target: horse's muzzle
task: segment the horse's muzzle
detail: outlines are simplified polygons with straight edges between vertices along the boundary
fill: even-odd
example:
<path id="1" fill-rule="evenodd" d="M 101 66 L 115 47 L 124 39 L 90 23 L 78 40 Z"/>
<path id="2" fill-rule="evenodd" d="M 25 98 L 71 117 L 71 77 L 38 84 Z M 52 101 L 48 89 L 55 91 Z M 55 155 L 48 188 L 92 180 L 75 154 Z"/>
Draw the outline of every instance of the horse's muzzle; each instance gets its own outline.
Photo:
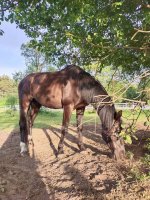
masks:
<path id="1" fill-rule="evenodd" d="M 112 140 L 108 145 L 109 147 L 112 151 L 114 155 L 113 155 L 116 160 L 118 161 L 119 160 L 123 160 L 125 157 L 125 149 L 124 142 L 122 138 L 113 138 Z"/>

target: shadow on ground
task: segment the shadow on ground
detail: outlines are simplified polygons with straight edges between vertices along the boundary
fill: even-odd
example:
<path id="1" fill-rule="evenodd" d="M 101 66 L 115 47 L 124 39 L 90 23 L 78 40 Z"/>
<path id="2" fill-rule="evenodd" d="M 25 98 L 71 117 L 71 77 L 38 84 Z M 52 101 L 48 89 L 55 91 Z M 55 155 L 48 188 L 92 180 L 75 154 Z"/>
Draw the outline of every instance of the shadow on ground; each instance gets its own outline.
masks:
<path id="1" fill-rule="evenodd" d="M 40 165 L 40 161 L 36 159 L 34 153 L 34 148 L 32 153 L 32 157 L 28 156 L 22 157 L 19 152 L 20 152 L 19 143 L 20 142 L 19 133 L 15 130 L 8 134 L 6 133 L 0 133 L 1 142 L 0 147 L 0 199 L 3 200 L 7 200 L 12 199 L 10 200 L 33 199 L 38 200 L 45 199 L 45 200 L 49 199 L 50 195 L 47 193 L 45 185 L 42 179 L 37 171 L 37 166 Z M 54 199 L 52 195 L 50 199 Z"/>
<path id="2" fill-rule="evenodd" d="M 19 133 L 15 130 L 10 133 L 0 133 L 0 200 L 25 200 L 42 200 L 40 199 L 49 200 L 88 200 L 107 200 L 114 199 L 123 200 L 128 196 L 128 199 L 134 199 L 132 194 L 127 196 L 132 192 L 132 188 L 136 199 L 140 199 L 141 193 L 135 192 L 140 190 L 141 186 L 137 187 L 137 190 L 134 190 L 135 183 L 126 185 L 124 173 L 127 172 L 126 163 L 122 163 L 118 164 L 117 162 L 110 158 L 110 151 L 102 139 L 100 133 L 101 131 L 99 127 L 95 132 L 94 125 L 88 125 L 84 127 L 83 135 L 84 137 L 84 143 L 86 147 L 86 151 L 80 152 L 77 145 L 78 139 L 75 126 L 70 126 L 68 133 L 65 138 L 64 147 L 64 154 L 57 157 L 57 149 L 61 133 L 61 127 L 50 126 L 49 128 L 39 129 L 33 129 L 34 148 L 30 147 L 29 156 L 21 157 L 19 152 L 20 150 L 19 146 L 20 138 Z M 137 157 L 142 154 L 142 149 L 145 141 L 143 137 L 139 144 L 136 142 L 131 145 L 126 146 L 127 150 L 130 150 L 134 152 L 137 160 L 141 158 Z M 143 190 L 143 194 L 149 186 L 145 185 Z M 136 150 L 137 145 L 139 145 L 139 155 Z M 150 136 L 150 132 L 145 132 L 146 136 Z"/>

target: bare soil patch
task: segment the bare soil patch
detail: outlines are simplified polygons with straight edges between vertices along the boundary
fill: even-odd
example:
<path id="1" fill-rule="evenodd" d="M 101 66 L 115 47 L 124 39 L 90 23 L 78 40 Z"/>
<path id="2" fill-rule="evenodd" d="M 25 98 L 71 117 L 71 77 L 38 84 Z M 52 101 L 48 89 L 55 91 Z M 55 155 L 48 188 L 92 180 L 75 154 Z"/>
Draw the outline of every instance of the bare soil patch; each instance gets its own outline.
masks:
<path id="1" fill-rule="evenodd" d="M 77 137 L 76 128 L 72 126 L 69 127 L 69 132 L 65 139 L 64 148 L 64 154 L 56 157 L 58 144 L 60 136 L 61 127 L 51 127 L 48 129 L 33 129 L 34 148 L 30 147 L 30 156 L 20 157 L 20 146 L 19 148 L 20 137 L 19 132 L 15 130 L 10 133 L 0 133 L 0 200 L 79 200 L 122 200 L 126 199 L 131 200 L 146 200 L 150 199 L 150 180 L 137 181 L 130 177 L 129 176 L 129 172 L 133 166 L 140 166 L 140 158 L 144 153 L 143 148 L 145 137 L 150 137 L 150 131 L 144 132 L 144 138 L 142 130 L 137 133 L 141 139 L 131 145 L 126 146 L 126 149 L 132 151 L 135 157 L 131 160 L 128 159 L 122 162 L 117 163 L 116 161 L 111 158 L 111 154 L 108 148 L 103 141 L 100 134 L 100 130 L 95 131 L 94 125 L 89 125 L 84 127 L 83 136 L 84 134 L 84 141 L 87 151 L 79 152 L 77 145 Z"/>

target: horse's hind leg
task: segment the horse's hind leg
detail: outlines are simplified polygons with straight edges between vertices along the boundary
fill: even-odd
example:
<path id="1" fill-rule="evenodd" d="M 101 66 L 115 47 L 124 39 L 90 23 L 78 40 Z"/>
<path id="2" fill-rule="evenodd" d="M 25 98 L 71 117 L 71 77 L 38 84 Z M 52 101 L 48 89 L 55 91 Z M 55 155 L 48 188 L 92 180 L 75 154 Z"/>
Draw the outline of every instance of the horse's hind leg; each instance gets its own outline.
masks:
<path id="1" fill-rule="evenodd" d="M 30 143 L 30 140 L 33 146 L 34 144 L 33 145 L 32 134 L 32 129 L 33 123 L 38 113 L 41 106 L 37 101 L 33 99 L 30 104 L 30 108 L 29 108 L 28 113 L 29 127 L 30 129 L 29 134 L 29 139 L 28 137 Z"/>
<path id="2" fill-rule="evenodd" d="M 21 154 L 23 154 L 28 151 L 27 145 L 28 143 L 29 125 L 28 127 L 28 111 L 30 102 L 28 101 L 27 101 L 23 103 L 20 103 L 20 122 L 19 120 L 20 132 L 21 140 L 20 144 L 21 150 Z"/>
<path id="3" fill-rule="evenodd" d="M 62 125 L 61 136 L 60 141 L 58 147 L 58 154 L 64 153 L 63 152 L 63 148 L 65 135 L 68 131 L 68 127 L 71 115 L 73 110 L 73 106 L 71 105 L 67 105 L 69 106 L 64 106 L 63 121 Z"/>
<path id="4" fill-rule="evenodd" d="M 86 149 L 85 148 L 85 146 L 84 148 L 82 133 L 83 125 L 82 121 L 85 109 L 85 107 L 78 109 L 76 109 L 76 113 L 77 125 L 78 139 L 78 146 L 81 151 Z"/>

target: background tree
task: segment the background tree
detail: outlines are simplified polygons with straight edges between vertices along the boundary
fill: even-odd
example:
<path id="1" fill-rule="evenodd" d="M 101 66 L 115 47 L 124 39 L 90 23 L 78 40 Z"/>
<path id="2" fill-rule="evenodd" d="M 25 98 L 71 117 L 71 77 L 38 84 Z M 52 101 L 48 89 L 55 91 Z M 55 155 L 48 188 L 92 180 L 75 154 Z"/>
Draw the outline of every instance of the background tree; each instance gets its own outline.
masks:
<path id="1" fill-rule="evenodd" d="M 13 79 L 15 82 L 17 86 L 19 82 L 26 76 L 25 72 L 19 71 L 17 72 L 16 72 L 11 75 L 13 75 Z"/>
<path id="2" fill-rule="evenodd" d="M 24 71 L 20 71 L 16 72 L 13 74 L 13 78 L 17 83 L 27 75 L 31 73 L 38 72 L 49 71 L 53 71 L 56 69 L 50 65 L 46 58 L 45 54 L 40 52 L 37 48 L 33 49 L 28 42 L 27 44 L 26 44 L 22 44 L 21 49 L 22 52 L 21 55 L 24 56 L 26 65 L 26 70 Z"/>
<path id="3" fill-rule="evenodd" d="M 133 99 L 138 100 L 139 98 L 139 94 L 137 88 L 135 86 L 131 86 L 131 88 L 130 86 L 124 95 L 124 98 L 130 99 L 135 100 Z"/>
<path id="4" fill-rule="evenodd" d="M 5 75 L 1 76 L 0 77 L 0 97 L 3 97 L 8 95 L 9 94 L 14 94 L 14 96 L 17 92 L 17 88 L 15 84 L 14 80 L 13 80 L 7 76 Z"/>
<path id="5" fill-rule="evenodd" d="M 16 96 L 8 95 L 6 101 L 6 105 L 10 105 L 11 107 L 11 109 L 15 109 L 15 106 L 18 102 L 18 98 Z"/>
<path id="6" fill-rule="evenodd" d="M 28 43 L 26 44 L 22 44 L 21 49 L 22 53 L 20 54 L 24 56 L 27 68 L 26 73 L 39 72 L 41 72 L 47 69 L 48 67 L 48 63 L 45 56 L 44 55 L 44 54 L 37 50 L 39 49 L 35 48 L 37 49 L 33 49 Z"/>

